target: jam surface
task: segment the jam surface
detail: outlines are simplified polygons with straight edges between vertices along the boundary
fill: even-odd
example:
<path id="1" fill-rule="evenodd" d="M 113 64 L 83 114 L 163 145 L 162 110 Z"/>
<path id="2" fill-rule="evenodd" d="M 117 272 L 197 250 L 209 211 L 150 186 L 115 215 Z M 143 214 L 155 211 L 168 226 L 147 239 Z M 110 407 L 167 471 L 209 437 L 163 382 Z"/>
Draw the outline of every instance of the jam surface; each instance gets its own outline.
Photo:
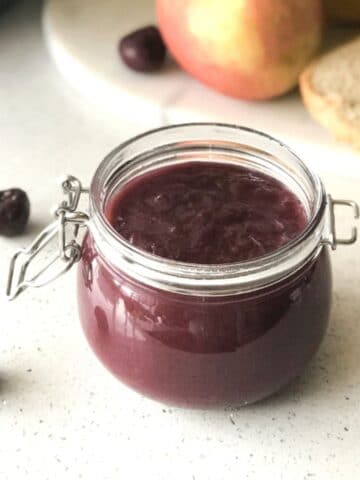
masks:
<path id="1" fill-rule="evenodd" d="M 155 255 L 177 261 L 202 264 L 218 264 L 250 260 L 271 252 L 286 244 L 305 229 L 308 219 L 303 206 L 298 197 L 276 179 L 265 174 L 237 165 L 194 161 L 189 163 L 162 168 L 133 180 L 113 196 L 108 205 L 105 213 L 110 223 L 119 234 L 136 247 Z"/>

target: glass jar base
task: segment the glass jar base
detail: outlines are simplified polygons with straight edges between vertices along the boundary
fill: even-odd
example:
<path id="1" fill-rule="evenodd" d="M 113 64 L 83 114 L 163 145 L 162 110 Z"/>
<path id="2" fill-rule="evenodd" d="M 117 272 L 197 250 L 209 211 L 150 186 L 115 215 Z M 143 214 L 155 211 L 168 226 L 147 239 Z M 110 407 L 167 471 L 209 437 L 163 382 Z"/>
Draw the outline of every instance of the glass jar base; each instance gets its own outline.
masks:
<path id="1" fill-rule="evenodd" d="M 331 276 L 328 251 L 324 247 L 319 257 L 289 279 L 260 291 L 228 297 L 192 297 L 156 290 L 138 283 L 110 269 L 97 253 L 89 234 L 85 241 L 78 276 L 79 308 L 84 332 L 94 352 L 110 371 L 123 382 L 139 392 L 166 403 L 189 407 L 238 406 L 255 402 L 276 392 L 302 372 L 317 350 L 324 336 L 328 322 L 331 296 Z"/>

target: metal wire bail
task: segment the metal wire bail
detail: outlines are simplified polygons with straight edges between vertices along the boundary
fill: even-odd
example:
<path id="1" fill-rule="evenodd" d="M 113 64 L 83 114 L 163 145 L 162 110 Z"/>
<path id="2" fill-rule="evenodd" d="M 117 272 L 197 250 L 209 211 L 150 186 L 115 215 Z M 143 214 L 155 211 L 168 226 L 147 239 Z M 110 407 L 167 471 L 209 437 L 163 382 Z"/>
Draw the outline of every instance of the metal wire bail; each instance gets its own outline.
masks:
<path id="1" fill-rule="evenodd" d="M 351 232 L 350 236 L 347 238 L 339 238 L 336 231 L 336 227 L 335 206 L 344 206 L 352 208 L 354 219 L 360 219 L 360 208 L 358 204 L 354 201 L 350 200 L 338 199 L 333 199 L 330 194 L 327 196 L 328 208 L 328 218 L 329 230 L 327 238 L 323 238 L 322 243 L 330 246 L 335 251 L 338 245 L 349 245 L 354 244 L 357 240 L 358 235 L 358 231 L 357 227 L 353 226 Z"/>
<path id="2" fill-rule="evenodd" d="M 82 193 L 88 193 L 88 189 L 83 188 L 80 181 L 76 177 L 68 176 L 62 182 L 63 193 L 67 196 L 67 200 L 63 200 L 55 212 L 55 220 L 42 231 L 29 247 L 17 251 L 12 258 L 10 265 L 6 293 L 8 299 L 13 300 L 21 293 L 28 288 L 38 288 L 52 282 L 72 268 L 81 258 L 81 242 L 79 242 L 79 230 L 86 228 L 89 218 L 87 214 L 77 210 Z M 29 275 L 29 267 L 33 265 L 35 259 L 54 239 L 58 241 L 58 251 L 43 266 L 33 273 Z"/>

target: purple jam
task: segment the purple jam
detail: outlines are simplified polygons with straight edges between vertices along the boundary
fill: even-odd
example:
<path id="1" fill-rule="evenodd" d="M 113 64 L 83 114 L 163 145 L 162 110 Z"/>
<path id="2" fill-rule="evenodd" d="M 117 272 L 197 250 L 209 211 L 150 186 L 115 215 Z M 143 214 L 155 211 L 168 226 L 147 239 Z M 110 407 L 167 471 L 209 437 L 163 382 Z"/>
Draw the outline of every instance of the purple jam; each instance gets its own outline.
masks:
<path id="1" fill-rule="evenodd" d="M 167 403 L 189 407 L 237 406 L 254 402 L 273 394 L 302 372 L 319 347 L 327 328 L 331 298 L 331 274 L 328 250 L 324 247 L 297 270 L 276 283 L 247 292 L 239 292 L 229 296 L 206 296 L 184 295 L 152 287 L 127 275 L 100 252 L 90 229 L 84 241 L 78 273 L 78 296 L 80 317 L 85 334 L 93 350 L 106 367 L 124 383 L 144 394 Z M 105 213 L 116 230 L 136 246 L 157 255 L 187 262 L 219 263 L 250 259 L 274 250 L 287 243 L 305 228 L 307 219 L 300 201 L 281 183 L 261 173 L 229 165 L 193 162 L 189 164 L 159 170 L 128 183 L 121 191 L 115 192 Z"/>
<path id="2" fill-rule="evenodd" d="M 119 234 L 135 246 L 152 254 L 177 261 L 202 264 L 217 264 L 249 260 L 271 252 L 286 244 L 303 231 L 307 223 L 307 217 L 303 206 L 297 196 L 276 179 L 263 173 L 236 165 L 195 161 L 188 163 L 162 168 L 129 182 L 122 190 L 113 196 L 106 213 L 111 224 Z"/>

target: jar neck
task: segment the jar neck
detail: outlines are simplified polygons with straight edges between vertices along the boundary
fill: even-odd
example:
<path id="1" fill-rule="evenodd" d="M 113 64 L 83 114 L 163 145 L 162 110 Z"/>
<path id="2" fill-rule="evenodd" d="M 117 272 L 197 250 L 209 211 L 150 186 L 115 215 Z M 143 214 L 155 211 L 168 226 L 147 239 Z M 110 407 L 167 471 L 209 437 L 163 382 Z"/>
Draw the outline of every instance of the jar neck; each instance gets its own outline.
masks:
<path id="1" fill-rule="evenodd" d="M 203 296 L 224 296 L 257 290 L 278 282 L 291 275 L 316 256 L 322 248 L 321 242 L 325 226 L 326 196 L 321 182 L 317 176 L 307 168 L 301 160 L 285 146 L 273 138 L 256 131 L 229 125 L 209 124 L 188 124 L 159 129 L 140 136 L 122 145 L 105 158 L 95 174 L 90 191 L 90 219 L 89 228 L 98 251 L 113 268 L 118 269 L 137 281 L 156 288 L 180 294 Z M 115 191 L 136 177 L 165 166 L 194 161 L 232 163 L 263 172 L 280 180 L 297 195 L 303 204 L 309 219 L 306 229 L 297 237 L 281 248 L 267 255 L 248 261 L 228 264 L 210 265 L 183 263 L 161 258 L 136 248 L 120 236 L 109 223 L 104 213 L 107 203 Z"/>

